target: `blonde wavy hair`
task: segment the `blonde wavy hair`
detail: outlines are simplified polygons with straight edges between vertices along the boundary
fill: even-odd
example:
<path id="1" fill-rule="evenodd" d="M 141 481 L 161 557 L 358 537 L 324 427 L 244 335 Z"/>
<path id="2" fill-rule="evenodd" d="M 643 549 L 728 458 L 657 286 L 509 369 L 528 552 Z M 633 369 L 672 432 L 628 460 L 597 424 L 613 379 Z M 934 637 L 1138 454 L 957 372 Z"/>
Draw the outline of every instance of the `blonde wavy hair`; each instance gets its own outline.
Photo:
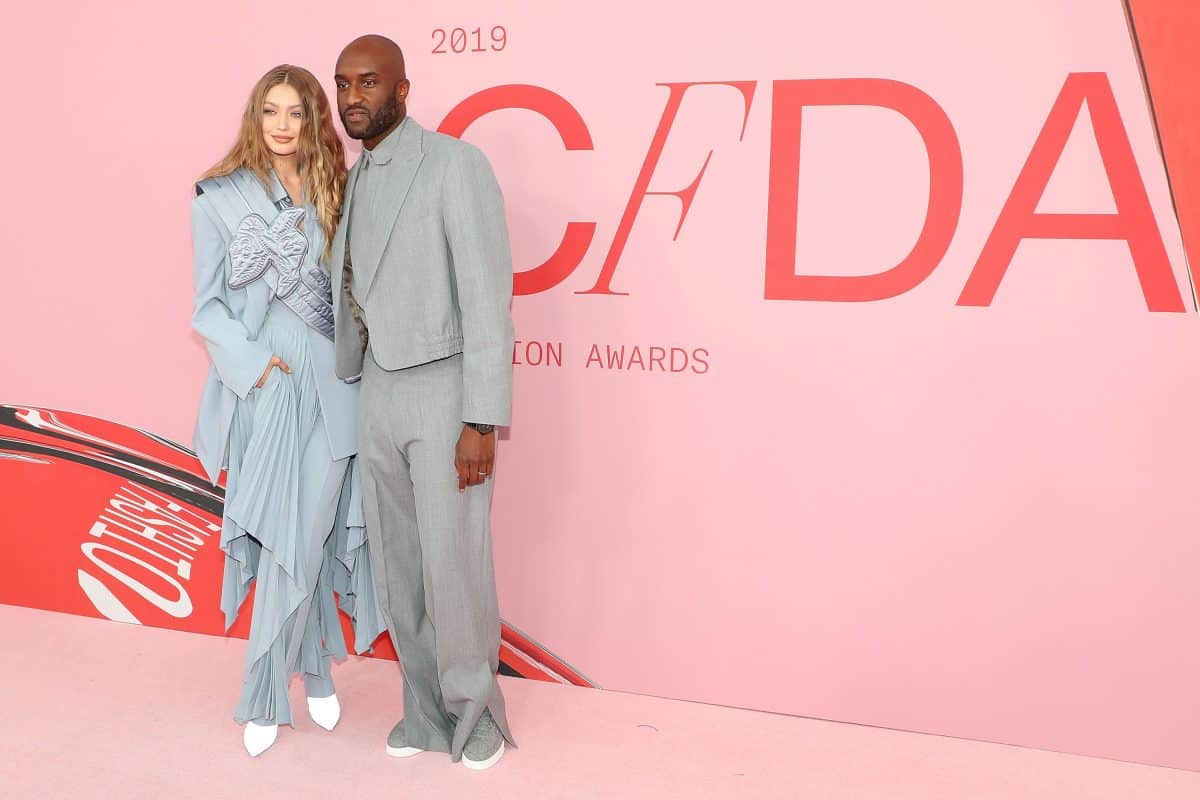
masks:
<path id="1" fill-rule="evenodd" d="M 286 64 L 275 67 L 261 77 L 252 90 L 244 111 L 236 141 L 227 155 L 202 175 L 200 179 L 227 175 L 242 167 L 252 170 L 266 186 L 270 186 L 271 154 L 264 140 L 262 118 L 266 95 L 276 85 L 287 84 L 295 88 L 300 97 L 303 110 L 303 124 L 300 132 L 298 153 L 306 198 L 315 208 L 326 239 L 323 258 L 328 257 L 339 219 L 346 175 L 344 148 L 335 131 L 329 101 L 318 80 L 307 70 L 301 67 Z"/>

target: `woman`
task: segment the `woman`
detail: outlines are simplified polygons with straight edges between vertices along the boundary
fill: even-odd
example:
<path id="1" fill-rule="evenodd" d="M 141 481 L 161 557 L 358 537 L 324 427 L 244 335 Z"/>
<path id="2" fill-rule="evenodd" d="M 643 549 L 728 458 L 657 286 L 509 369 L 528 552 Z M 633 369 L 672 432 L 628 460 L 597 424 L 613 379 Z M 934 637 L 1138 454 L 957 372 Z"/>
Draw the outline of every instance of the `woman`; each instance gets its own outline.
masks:
<path id="1" fill-rule="evenodd" d="M 338 219 L 345 177 L 343 148 L 334 131 L 328 99 L 311 72 L 284 64 L 264 74 L 253 89 L 232 151 L 200 179 L 192 206 L 195 289 L 194 329 L 205 341 L 212 363 L 196 427 L 195 448 L 214 484 L 223 466 L 228 469 L 221 547 L 226 555 L 221 605 L 229 628 L 255 579 L 256 584 L 243 689 L 234 717 L 244 724 L 243 742 L 254 757 L 275 743 L 278 725 L 292 723 L 287 691 L 292 674 L 303 673 L 311 719 L 331 731 L 341 714 L 330 673 L 331 656 L 346 656 L 333 591 L 356 623 L 356 650 L 363 652 L 383 629 L 370 572 L 354 460 L 357 387 L 337 380 L 333 366 L 331 284 L 325 264 Z"/>

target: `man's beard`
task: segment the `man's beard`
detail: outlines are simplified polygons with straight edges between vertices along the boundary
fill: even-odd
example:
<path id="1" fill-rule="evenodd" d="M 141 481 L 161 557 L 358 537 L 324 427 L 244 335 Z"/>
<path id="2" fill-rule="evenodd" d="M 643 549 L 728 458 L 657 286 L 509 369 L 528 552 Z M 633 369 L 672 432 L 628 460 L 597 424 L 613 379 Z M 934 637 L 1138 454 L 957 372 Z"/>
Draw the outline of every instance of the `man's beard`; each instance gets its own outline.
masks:
<path id="1" fill-rule="evenodd" d="M 400 104 L 393 93 L 384 105 L 373 115 L 368 111 L 368 125 L 362 132 L 356 133 L 352 132 L 346 122 L 345 116 L 349 109 L 342 113 L 342 121 L 348 135 L 353 139 L 360 140 L 376 138 L 391 128 L 400 117 Z M 354 107 L 360 110 L 367 110 L 360 107 Z"/>

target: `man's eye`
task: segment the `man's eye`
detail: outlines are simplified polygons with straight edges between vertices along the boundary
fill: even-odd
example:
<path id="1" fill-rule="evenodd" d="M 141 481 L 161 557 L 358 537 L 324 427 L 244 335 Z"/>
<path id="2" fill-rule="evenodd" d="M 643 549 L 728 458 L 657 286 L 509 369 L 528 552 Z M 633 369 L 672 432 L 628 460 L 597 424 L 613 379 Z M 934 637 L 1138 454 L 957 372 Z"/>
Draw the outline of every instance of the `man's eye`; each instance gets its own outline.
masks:
<path id="1" fill-rule="evenodd" d="M 363 81 L 363 86 L 367 88 L 371 88 L 377 83 L 373 80 L 369 79 Z"/>

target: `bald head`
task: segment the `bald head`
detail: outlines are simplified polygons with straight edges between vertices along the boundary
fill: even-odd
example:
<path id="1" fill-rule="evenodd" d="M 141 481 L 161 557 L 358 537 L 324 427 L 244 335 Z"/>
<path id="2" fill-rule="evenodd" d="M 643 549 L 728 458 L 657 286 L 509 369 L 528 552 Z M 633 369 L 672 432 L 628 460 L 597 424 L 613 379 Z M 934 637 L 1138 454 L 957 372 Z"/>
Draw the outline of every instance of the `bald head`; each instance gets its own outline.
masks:
<path id="1" fill-rule="evenodd" d="M 337 91 L 338 109 L 345 129 L 349 137 L 362 140 L 365 148 L 371 149 L 401 123 L 406 115 L 406 100 L 409 89 L 402 50 L 395 42 L 383 36 L 371 34 L 357 38 L 344 48 L 338 59 L 334 78 Z"/>
<path id="2" fill-rule="evenodd" d="M 348 59 L 354 59 L 361 56 L 372 60 L 377 64 L 386 66 L 402 79 L 406 77 L 404 57 L 401 48 L 393 41 L 385 36 L 374 34 L 368 34 L 357 38 L 346 46 L 339 57 L 337 71 L 341 72 L 343 60 Z"/>

